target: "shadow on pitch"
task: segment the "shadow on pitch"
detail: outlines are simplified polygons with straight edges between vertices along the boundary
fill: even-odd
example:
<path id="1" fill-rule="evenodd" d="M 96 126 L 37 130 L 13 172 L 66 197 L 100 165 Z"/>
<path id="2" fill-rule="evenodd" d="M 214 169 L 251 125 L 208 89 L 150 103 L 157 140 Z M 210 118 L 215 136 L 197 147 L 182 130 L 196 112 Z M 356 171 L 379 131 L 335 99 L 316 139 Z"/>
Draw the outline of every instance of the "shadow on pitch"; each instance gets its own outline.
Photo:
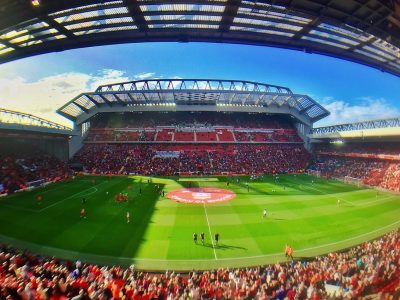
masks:
<path id="1" fill-rule="evenodd" d="M 238 246 L 229 245 L 223 244 L 219 244 L 215 245 L 215 244 L 205 242 L 204 244 L 200 243 L 197 243 L 198 246 L 202 246 L 204 247 L 217 249 L 226 250 L 234 250 L 236 249 L 247 250 L 247 248 Z"/>
<path id="2" fill-rule="evenodd" d="M 227 250 L 234 250 L 236 249 L 247 250 L 247 248 L 238 246 L 228 245 L 220 243 L 216 245 L 214 245 L 215 250 L 216 249 Z"/>
<path id="3" fill-rule="evenodd" d="M 243 247 L 230 245 L 222 244 L 221 243 L 216 245 L 215 246 L 216 249 L 229 250 L 241 249 L 242 250 L 247 250 L 247 248 Z"/>
<path id="4" fill-rule="evenodd" d="M 145 233 L 152 221 L 152 217 L 156 210 L 156 204 L 162 197 L 159 192 L 165 189 L 165 184 L 159 183 L 149 180 L 149 182 L 145 181 L 127 182 L 123 181 L 113 186 L 113 193 L 126 192 L 128 185 L 132 185 L 131 198 L 128 203 L 119 203 L 118 208 L 118 213 L 111 217 L 109 221 L 114 226 L 105 226 L 80 250 L 84 252 L 88 252 L 93 249 L 99 249 L 99 254 L 113 256 L 123 256 L 125 249 L 129 248 L 129 254 L 132 258 L 136 256 L 139 248 L 146 240 Z M 131 215 L 131 221 L 128 225 L 125 220 L 125 211 L 129 211 Z M 112 237 L 112 244 L 104 243 L 104 236 Z M 91 219 L 89 214 L 88 220 Z M 155 188 L 158 184 L 158 189 Z"/>
<path id="5" fill-rule="evenodd" d="M 285 218 L 271 217 L 269 217 L 269 220 L 280 221 L 284 221 L 288 219 Z"/>

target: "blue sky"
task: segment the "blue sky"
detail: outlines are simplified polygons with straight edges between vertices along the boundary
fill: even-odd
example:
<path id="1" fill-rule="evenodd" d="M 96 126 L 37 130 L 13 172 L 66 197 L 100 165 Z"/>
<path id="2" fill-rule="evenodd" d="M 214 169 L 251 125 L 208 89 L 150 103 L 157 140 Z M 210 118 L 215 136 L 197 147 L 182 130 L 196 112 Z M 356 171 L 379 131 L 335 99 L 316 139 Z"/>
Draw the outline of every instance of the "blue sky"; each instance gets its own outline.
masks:
<path id="1" fill-rule="evenodd" d="M 332 112 L 331 116 L 317 123 L 316 126 L 396 116 L 400 116 L 400 78 L 359 64 L 319 55 L 275 48 L 240 45 L 201 43 L 142 43 L 86 48 L 42 55 L 0 65 L 0 107 L 32 113 L 60 123 L 71 125 L 67 120 L 55 114 L 56 109 L 83 91 L 92 91 L 100 84 L 148 78 L 167 78 L 171 77 L 190 78 L 239 79 L 262 82 L 289 87 L 293 92 L 308 94 Z"/>

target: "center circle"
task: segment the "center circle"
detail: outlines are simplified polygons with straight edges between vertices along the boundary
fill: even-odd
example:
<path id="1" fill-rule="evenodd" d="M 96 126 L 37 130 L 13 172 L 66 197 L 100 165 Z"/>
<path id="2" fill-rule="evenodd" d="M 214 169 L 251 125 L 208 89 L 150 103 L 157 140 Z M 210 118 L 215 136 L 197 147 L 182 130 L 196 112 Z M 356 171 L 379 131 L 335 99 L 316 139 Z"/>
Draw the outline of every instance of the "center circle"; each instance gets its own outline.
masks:
<path id="1" fill-rule="evenodd" d="M 236 194 L 230 190 L 215 188 L 185 188 L 172 191 L 167 194 L 167 198 L 177 202 L 193 204 L 212 204 L 224 202 L 229 201 L 235 198 Z"/>

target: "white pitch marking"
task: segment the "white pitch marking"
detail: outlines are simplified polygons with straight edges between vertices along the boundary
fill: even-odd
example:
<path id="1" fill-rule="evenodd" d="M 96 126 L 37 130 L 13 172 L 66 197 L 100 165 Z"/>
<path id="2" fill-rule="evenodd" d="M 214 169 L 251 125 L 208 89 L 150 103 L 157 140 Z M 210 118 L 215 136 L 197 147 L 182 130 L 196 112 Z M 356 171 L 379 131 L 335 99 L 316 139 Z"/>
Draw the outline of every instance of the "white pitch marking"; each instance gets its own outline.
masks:
<path id="1" fill-rule="evenodd" d="M 94 192 L 87 194 L 82 195 L 84 196 L 89 195 L 97 192 L 98 191 L 97 188 L 92 187 L 83 191 L 72 195 L 59 201 L 48 206 L 38 211 L 39 212 L 41 212 L 58 204 L 76 196 L 87 190 L 89 190 L 93 188 L 97 191 L 94 191 Z"/>
<path id="2" fill-rule="evenodd" d="M 215 260 L 218 260 L 215 249 L 212 235 L 209 221 L 207 212 L 205 203 L 203 202 L 205 214 L 208 226 L 210 236 L 212 244 Z"/>
<path id="3" fill-rule="evenodd" d="M 39 212 L 41 212 L 47 210 L 47 209 L 52 207 L 65 201 L 66 200 L 76 197 L 76 196 L 81 194 L 86 191 L 91 189 L 95 189 L 96 191 L 93 192 L 88 194 L 84 194 L 83 196 L 90 195 L 97 192 L 99 190 L 96 188 L 99 186 L 105 183 L 107 183 L 107 181 L 103 181 L 103 182 L 97 185 L 98 186 L 96 187 L 91 187 L 82 191 L 72 195 L 59 201 L 48 206 L 38 211 Z"/>
<path id="4" fill-rule="evenodd" d="M 357 202 L 357 204 L 342 198 L 337 197 L 330 194 L 325 193 L 321 190 L 307 185 L 300 185 L 300 187 L 303 186 L 307 188 L 315 190 L 322 193 L 323 196 L 325 196 L 336 199 L 336 200 L 338 199 L 351 205 L 360 207 L 365 206 L 369 204 L 377 202 L 381 202 L 389 200 L 395 197 L 395 195 L 391 195 L 375 200 L 367 202 L 363 202 L 359 204 Z"/>
<path id="5" fill-rule="evenodd" d="M 185 262 L 190 262 L 197 261 L 201 262 L 212 261 L 209 259 L 189 259 L 191 260 L 183 259 L 168 259 L 146 258 L 120 257 L 116 257 L 104 255 L 88 254 L 88 257 L 110 258 L 111 260 L 112 258 L 133 261 L 131 260 L 140 261 L 151 261 L 166 262 L 170 261 Z M 346 239 L 330 243 L 320 245 L 313 247 L 296 250 L 296 253 L 301 252 L 318 249 L 324 247 L 342 243 L 343 242 L 354 240 L 360 237 L 367 236 L 371 234 L 400 223 L 400 220 L 390 224 L 382 227 L 378 229 Z M 284 255 L 280 252 L 274 253 L 261 255 L 249 256 L 236 257 L 228 258 L 223 258 L 217 259 L 220 261 L 238 260 L 242 260 L 256 258 L 261 258 L 275 256 L 280 256 Z M 44 249 L 55 250 L 61 250 L 67 253 L 78 254 L 81 256 L 82 253 L 51 247 L 40 245 L 33 243 L 26 243 L 32 245 L 39 246 Z"/>

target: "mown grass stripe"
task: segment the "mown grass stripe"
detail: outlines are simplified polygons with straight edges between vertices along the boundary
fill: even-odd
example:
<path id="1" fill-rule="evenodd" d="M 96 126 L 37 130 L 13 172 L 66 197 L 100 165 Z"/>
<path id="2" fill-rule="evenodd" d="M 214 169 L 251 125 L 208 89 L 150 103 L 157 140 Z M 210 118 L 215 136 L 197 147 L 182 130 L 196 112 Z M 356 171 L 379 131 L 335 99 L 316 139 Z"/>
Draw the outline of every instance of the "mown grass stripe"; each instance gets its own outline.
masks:
<path id="1" fill-rule="evenodd" d="M 77 257 L 101 263 L 127 265 L 134 262 L 138 267 L 153 269 L 185 269 L 251 265 L 284 260 L 282 250 L 285 243 L 289 241 L 302 256 L 321 254 L 357 243 L 376 236 L 398 226 L 398 216 L 400 212 L 400 196 L 396 194 L 371 190 L 308 176 L 280 175 L 278 182 L 271 176 L 265 176 L 257 181 L 250 181 L 248 177 L 242 177 L 239 183 L 226 184 L 228 177 L 217 177 L 219 181 L 207 182 L 178 182 L 179 177 L 114 177 L 110 179 L 103 177 L 82 177 L 70 182 L 57 183 L 30 193 L 23 193 L 0 199 L 0 239 L 6 241 L 5 235 L 12 238 L 14 242 L 45 254 L 69 258 Z M 227 188 L 237 193 L 237 197 L 230 202 L 208 206 L 177 203 L 162 197 L 155 189 L 156 184 L 161 185 L 165 192 L 184 187 L 193 186 Z M 206 245 L 192 243 L 192 234 L 209 231 L 210 239 L 206 237 Z M 79 216 L 82 195 L 94 192 L 87 196 L 86 208 L 89 219 L 82 221 Z M 129 193 L 130 203 L 115 203 L 114 194 Z M 55 188 L 44 196 L 44 206 L 38 206 L 35 194 Z M 220 247 L 214 247 L 213 233 L 218 231 L 221 236 Z M 336 196 L 350 202 L 337 207 Z M 126 223 L 125 214 L 128 209 L 131 213 L 131 224 Z M 268 208 L 268 218 L 263 220 L 261 211 Z M 18 209 L 7 208 L 9 204 L 15 205 Z M 249 182 L 250 192 L 244 185 Z M 143 195 L 138 195 L 141 186 Z M 98 183 L 93 186 L 92 179 Z M 52 206 L 46 210 L 46 205 Z"/>

